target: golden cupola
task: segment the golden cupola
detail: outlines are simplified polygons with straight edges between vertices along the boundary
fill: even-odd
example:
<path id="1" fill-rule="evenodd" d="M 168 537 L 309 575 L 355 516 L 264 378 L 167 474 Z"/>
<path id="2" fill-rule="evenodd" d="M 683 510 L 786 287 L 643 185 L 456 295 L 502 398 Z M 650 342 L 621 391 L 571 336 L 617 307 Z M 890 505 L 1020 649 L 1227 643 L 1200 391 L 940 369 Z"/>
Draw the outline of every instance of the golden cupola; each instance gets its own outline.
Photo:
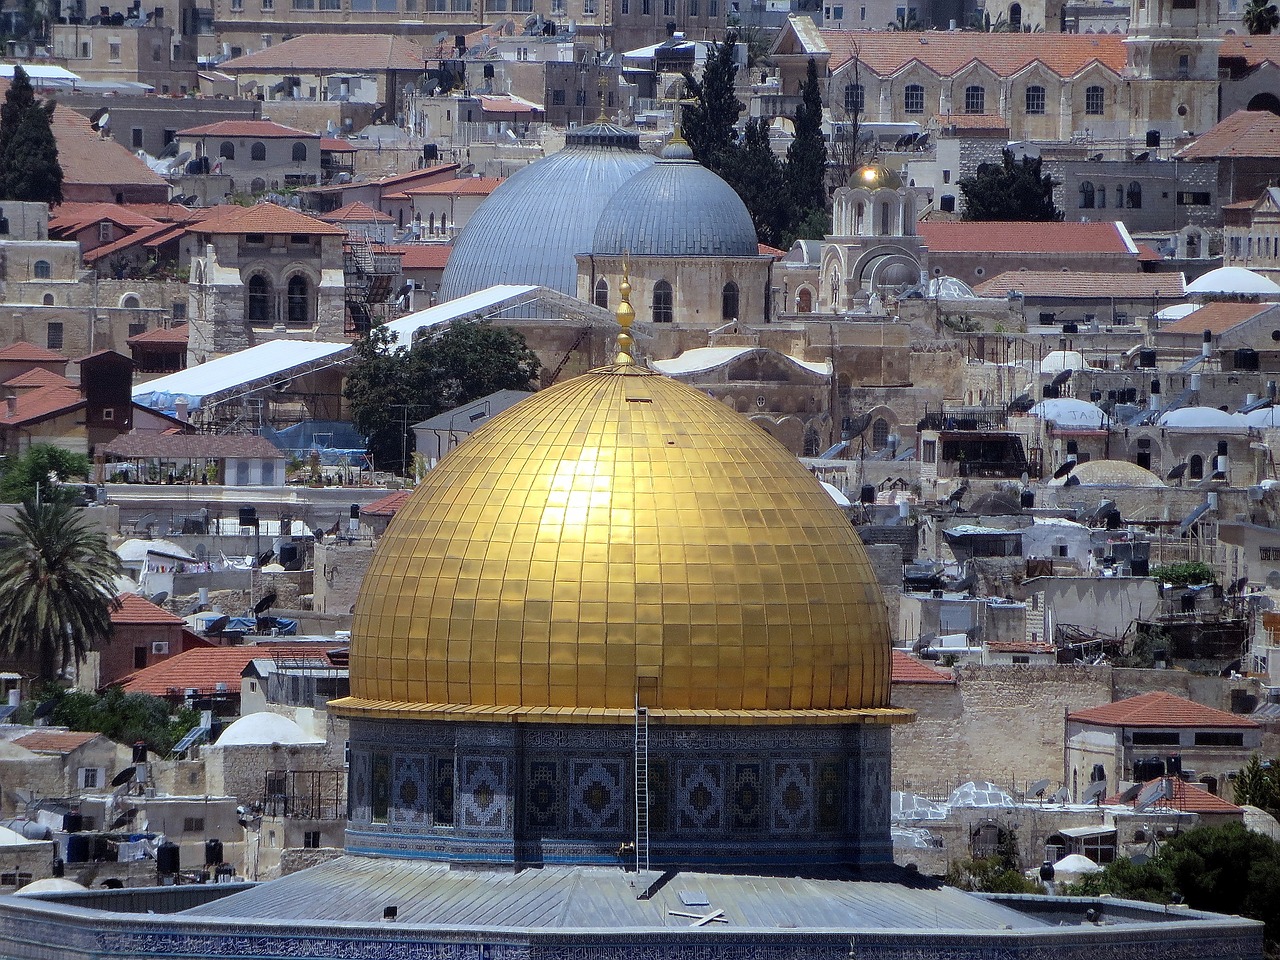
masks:
<path id="1" fill-rule="evenodd" d="M 585 722 L 631 717 L 639 699 L 656 722 L 902 722 L 912 713 L 890 708 L 889 634 L 881 592 L 852 525 L 795 457 L 758 427 L 702 393 L 631 363 L 626 315 L 617 363 L 546 389 L 504 412 L 447 456 L 399 511 L 376 549 L 355 608 L 350 657 L 351 696 L 334 705 L 350 716 Z"/>

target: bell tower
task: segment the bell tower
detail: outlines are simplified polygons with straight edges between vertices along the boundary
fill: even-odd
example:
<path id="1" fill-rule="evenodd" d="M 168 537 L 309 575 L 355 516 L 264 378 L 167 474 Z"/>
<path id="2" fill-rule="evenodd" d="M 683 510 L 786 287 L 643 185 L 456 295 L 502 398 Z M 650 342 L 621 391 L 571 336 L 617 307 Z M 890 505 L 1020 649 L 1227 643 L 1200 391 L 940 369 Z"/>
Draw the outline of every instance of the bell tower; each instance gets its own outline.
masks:
<path id="1" fill-rule="evenodd" d="M 1187 132 L 1201 133 L 1217 121 L 1218 56 L 1220 44 L 1217 0 L 1131 0 L 1129 34 L 1126 40 L 1125 78 L 1132 82 L 1131 135 L 1140 136 L 1146 131 L 1159 131 L 1163 138 L 1173 139 Z"/>

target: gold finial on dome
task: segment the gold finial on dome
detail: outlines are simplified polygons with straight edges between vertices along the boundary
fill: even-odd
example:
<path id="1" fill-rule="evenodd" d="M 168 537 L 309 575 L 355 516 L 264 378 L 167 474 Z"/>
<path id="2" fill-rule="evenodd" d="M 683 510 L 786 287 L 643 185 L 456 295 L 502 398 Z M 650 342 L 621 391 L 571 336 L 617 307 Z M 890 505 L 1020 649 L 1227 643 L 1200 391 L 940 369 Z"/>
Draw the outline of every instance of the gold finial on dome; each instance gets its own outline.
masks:
<path id="1" fill-rule="evenodd" d="M 635 314 L 629 299 L 631 291 L 631 286 L 629 282 L 629 266 L 624 260 L 623 267 L 623 273 L 619 286 L 619 304 L 615 315 L 621 329 L 617 337 L 618 353 L 615 359 L 615 364 L 622 365 L 633 365 L 635 361 L 632 354 L 633 340 L 630 333 Z"/>

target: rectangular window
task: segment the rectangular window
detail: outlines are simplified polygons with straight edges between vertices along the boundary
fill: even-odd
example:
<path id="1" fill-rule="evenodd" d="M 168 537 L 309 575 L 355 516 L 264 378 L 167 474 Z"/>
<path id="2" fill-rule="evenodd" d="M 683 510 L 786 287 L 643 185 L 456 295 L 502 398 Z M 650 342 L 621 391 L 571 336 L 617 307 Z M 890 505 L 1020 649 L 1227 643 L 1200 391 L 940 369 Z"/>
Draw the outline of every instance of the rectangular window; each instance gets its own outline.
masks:
<path id="1" fill-rule="evenodd" d="M 131 144 L 133 149 L 139 149 L 143 147 L 143 128 L 131 128 Z"/>
<path id="2" fill-rule="evenodd" d="M 904 112 L 908 114 L 920 114 L 924 113 L 924 87 L 913 84 L 906 87 L 904 93 Z"/>
<path id="3" fill-rule="evenodd" d="M 1025 100 L 1026 112 L 1029 115 L 1044 115 L 1046 108 L 1046 91 L 1044 86 L 1029 86 L 1026 90 Z"/>
<path id="4" fill-rule="evenodd" d="M 985 88 L 975 85 L 966 87 L 965 92 L 965 110 L 966 114 L 982 114 L 985 110 Z"/>
<path id="5" fill-rule="evenodd" d="M 245 240 L 246 244 L 266 244 L 265 235 L 260 233 L 250 233 L 245 235 Z"/>
<path id="6" fill-rule="evenodd" d="M 1012 655 L 1012 663 L 1016 665 L 1030 665 L 1030 659 L 1029 655 Z"/>
<path id="7" fill-rule="evenodd" d="M 1104 114 L 1104 88 L 1100 86 L 1091 86 L 1086 89 L 1085 100 L 1085 115 L 1100 116 Z"/>
<path id="8" fill-rule="evenodd" d="M 148 648 L 144 645 L 140 646 L 136 646 L 134 652 L 134 670 L 141 669 L 147 667 Z"/>
<path id="9" fill-rule="evenodd" d="M 337 11 L 341 11 L 341 0 L 319 0 L 319 10 Z M 369 0 L 353 0 L 352 5 L 352 10 L 368 12 L 372 10 L 372 6 Z"/>
<path id="10" fill-rule="evenodd" d="M 205 819 L 202 817 L 185 817 L 183 824 L 183 831 L 186 833 L 200 833 L 204 831 L 205 827 Z"/>
<path id="11" fill-rule="evenodd" d="M 583 16 L 595 16 L 596 14 L 595 0 L 583 0 Z"/>
<path id="12" fill-rule="evenodd" d="M 82 41 L 80 47 L 80 56 L 84 59 L 91 59 L 91 53 L 92 49 L 90 41 Z"/>
<path id="13" fill-rule="evenodd" d="M 315 10 L 315 0 L 292 0 L 292 9 L 297 10 Z"/>
<path id="14" fill-rule="evenodd" d="M 63 322 L 52 321 L 48 323 L 47 331 L 46 344 L 47 348 L 51 350 L 61 350 L 64 342 Z"/>
<path id="15" fill-rule="evenodd" d="M 78 785 L 80 789 L 96 789 L 99 785 L 99 768 L 83 767 L 78 770 Z"/>
<path id="16" fill-rule="evenodd" d="M 261 11 L 274 11 L 274 0 L 261 0 Z"/>
<path id="17" fill-rule="evenodd" d="M 185 301 L 174 301 L 171 306 L 171 314 L 174 319 L 185 319 L 187 305 Z"/>
<path id="18" fill-rule="evenodd" d="M 110 62 L 121 62 L 121 42 L 118 40 L 108 40 L 109 56 Z"/>
<path id="19" fill-rule="evenodd" d="M 1132 735 L 1132 742 L 1134 746 L 1180 746 L 1180 735 L 1176 732 L 1147 732 L 1135 731 Z"/>
<path id="20" fill-rule="evenodd" d="M 699 0 L 688 0 L 687 5 L 687 17 L 692 18 L 698 17 L 699 13 Z"/>
<path id="21" fill-rule="evenodd" d="M 305 831 L 303 837 L 303 847 L 309 849 L 318 849 L 321 845 L 321 831 Z"/>
<path id="22" fill-rule="evenodd" d="M 708 18 L 713 19 L 718 18 L 719 0 L 708 0 Z"/>
<path id="23" fill-rule="evenodd" d="M 623 16 L 629 15 L 629 0 L 620 0 L 620 14 Z"/>
<path id="24" fill-rule="evenodd" d="M 102 420 L 105 422 L 109 422 L 114 421 L 114 408 L 106 407 L 102 409 Z"/>
<path id="25" fill-rule="evenodd" d="M 943 184 L 950 184 L 951 180 L 951 171 L 948 169 L 943 169 Z"/>
<path id="26" fill-rule="evenodd" d="M 835 5 L 833 8 L 833 19 L 837 21 L 843 20 L 844 16 L 844 9 L 843 5 Z"/>
<path id="27" fill-rule="evenodd" d="M 652 14 L 652 0 L 642 0 L 642 15 L 648 16 Z M 556 0 L 553 0 L 553 11 L 555 4 Z"/>
<path id="28" fill-rule="evenodd" d="M 1195 732 L 1194 740 L 1196 746 L 1218 746 L 1243 747 L 1243 732 L 1209 731 Z"/>
<path id="29" fill-rule="evenodd" d="M 1177 195 L 1177 205 L 1182 206 L 1206 206 L 1211 203 L 1210 192 L 1179 191 Z M 1238 237 L 1232 240 L 1238 244 Z"/>
<path id="30" fill-rule="evenodd" d="M 867 8 L 864 6 L 860 6 L 860 20 L 865 22 L 866 18 L 866 12 Z"/>
<path id="31" fill-rule="evenodd" d="M 109 243 L 113 238 L 114 225 L 109 221 L 99 222 L 99 241 L 103 243 Z"/>
<path id="32" fill-rule="evenodd" d="M 575 91 L 575 106 L 581 107 L 586 105 L 587 101 L 587 91 L 579 89 Z"/>
<path id="33" fill-rule="evenodd" d="M 32 881 L 33 875 L 29 872 L 10 872 L 0 874 L 0 886 L 18 888 L 24 886 Z"/>
<path id="34" fill-rule="evenodd" d="M 932 440 L 926 440 L 922 442 L 922 462 L 931 464 L 936 463 L 936 441 Z"/>
<path id="35" fill-rule="evenodd" d="M 844 93 L 844 106 L 846 114 L 853 115 L 865 112 L 865 87 L 861 84 L 847 84 Z"/>
<path id="36" fill-rule="evenodd" d="M 565 106 L 565 91 L 562 89 L 557 89 L 552 91 L 552 106 Z"/>
<path id="37" fill-rule="evenodd" d="M 676 16 L 677 8 L 677 0 L 663 0 L 663 15 L 667 17 L 672 17 Z"/>

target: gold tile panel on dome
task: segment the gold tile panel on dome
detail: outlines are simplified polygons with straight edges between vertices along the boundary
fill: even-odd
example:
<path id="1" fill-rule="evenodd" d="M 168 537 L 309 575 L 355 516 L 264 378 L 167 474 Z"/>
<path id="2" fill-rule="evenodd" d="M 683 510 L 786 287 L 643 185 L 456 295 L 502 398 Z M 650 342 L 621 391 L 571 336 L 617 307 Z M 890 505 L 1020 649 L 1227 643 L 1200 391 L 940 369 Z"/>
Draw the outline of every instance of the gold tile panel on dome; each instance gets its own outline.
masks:
<path id="1" fill-rule="evenodd" d="M 632 718 L 638 699 L 656 723 L 907 723 L 915 714 L 890 707 L 890 643 L 885 609 L 875 577 L 851 523 L 796 458 L 761 429 L 697 390 L 632 364 L 625 329 L 617 363 L 546 389 L 502 413 L 441 461 L 398 513 L 375 551 L 356 605 L 350 654 L 351 696 L 333 704 L 346 716 L 615 723 Z"/>

